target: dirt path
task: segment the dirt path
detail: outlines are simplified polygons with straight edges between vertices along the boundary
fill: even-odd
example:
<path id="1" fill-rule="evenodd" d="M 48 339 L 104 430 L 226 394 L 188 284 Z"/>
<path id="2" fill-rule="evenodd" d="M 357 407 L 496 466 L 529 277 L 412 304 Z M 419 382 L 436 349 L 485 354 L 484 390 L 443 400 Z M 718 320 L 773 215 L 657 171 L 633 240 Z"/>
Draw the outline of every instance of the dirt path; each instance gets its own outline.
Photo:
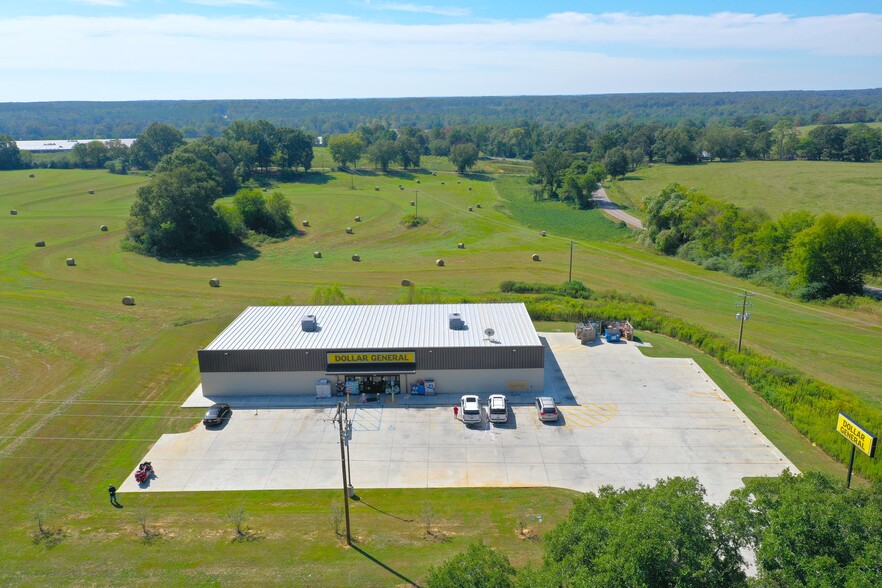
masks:
<path id="1" fill-rule="evenodd" d="M 596 205 L 602 210 L 610 216 L 618 220 L 623 221 L 632 229 L 641 230 L 644 228 L 641 220 L 623 211 L 614 203 L 610 201 L 602 186 L 592 195 Z"/>

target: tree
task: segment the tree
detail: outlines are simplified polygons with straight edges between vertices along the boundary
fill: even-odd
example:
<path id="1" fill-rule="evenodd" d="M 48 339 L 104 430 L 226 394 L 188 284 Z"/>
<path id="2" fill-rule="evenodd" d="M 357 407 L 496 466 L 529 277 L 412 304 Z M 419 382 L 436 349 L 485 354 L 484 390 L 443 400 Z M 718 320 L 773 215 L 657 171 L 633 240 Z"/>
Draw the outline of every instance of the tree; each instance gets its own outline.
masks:
<path id="1" fill-rule="evenodd" d="M 882 269 L 882 233 L 870 216 L 850 214 L 841 217 L 831 214 L 825 214 L 818 218 L 813 226 L 794 236 L 786 262 L 787 267 L 796 274 L 793 285 L 803 288 L 804 298 L 827 297 L 840 293 L 860 294 L 867 274 L 879 274 Z"/>
<path id="2" fill-rule="evenodd" d="M 787 471 L 775 478 L 753 478 L 745 480 L 745 486 L 735 491 L 721 509 L 720 515 L 731 529 L 756 551 L 757 586 L 838 586 L 855 588 L 882 585 L 882 501 L 879 494 L 868 488 L 845 489 L 842 481 L 818 472 L 794 475 Z"/>
<path id="3" fill-rule="evenodd" d="M 104 167 L 105 163 L 111 159 L 110 148 L 102 141 L 97 140 L 86 143 L 77 143 L 71 151 L 71 157 L 77 167 L 89 169 L 95 169 Z"/>
<path id="4" fill-rule="evenodd" d="M 302 130 L 290 128 L 279 128 L 278 135 L 279 149 L 283 166 L 288 168 L 299 167 L 303 167 L 304 171 L 309 171 L 314 157 L 313 146 L 313 137 Z"/>
<path id="5" fill-rule="evenodd" d="M 614 147 L 607 152 L 604 156 L 602 162 L 603 167 L 610 176 L 614 178 L 623 177 L 627 174 L 629 166 L 628 158 L 624 150 L 620 147 Z"/>
<path id="6" fill-rule="evenodd" d="M 236 121 L 224 130 L 223 137 L 233 142 L 242 141 L 249 143 L 255 147 L 254 156 L 256 165 L 267 170 L 279 146 L 279 135 L 274 125 L 266 120 L 256 121 Z"/>
<path id="7" fill-rule="evenodd" d="M 542 190 L 546 198 L 559 198 L 558 192 L 562 185 L 565 172 L 574 163 L 574 155 L 553 147 L 543 152 L 536 153 L 532 158 L 534 174 L 542 186 Z"/>
<path id="8" fill-rule="evenodd" d="M 383 172 L 388 171 L 389 165 L 397 159 L 400 152 L 395 143 L 387 139 L 380 139 L 374 141 L 367 150 L 368 159 L 377 166 L 381 168 Z"/>
<path id="9" fill-rule="evenodd" d="M 576 160 L 564 173 L 561 191 L 561 200 L 570 201 L 581 209 L 587 209 L 593 206 L 592 194 L 599 188 L 601 179 L 606 176 L 606 172 L 601 164 L 593 163 L 589 166 L 584 160 Z"/>
<path id="10" fill-rule="evenodd" d="M 264 234 L 269 234 L 273 233 L 275 228 L 273 220 L 267 208 L 267 204 L 261 190 L 252 188 L 239 190 L 233 199 L 233 205 L 239 213 L 246 228 L 252 231 Z"/>
<path id="11" fill-rule="evenodd" d="M 577 499 L 567 519 L 545 535 L 544 566 L 530 582 L 540 586 L 628 587 L 639 586 L 679 586 L 727 588 L 746 585 L 742 556 L 738 549 L 744 540 L 725 526 L 716 507 L 704 501 L 705 490 L 696 479 L 668 478 L 651 487 L 643 486 L 636 489 L 614 489 L 609 486 L 602 487 L 597 494 L 588 493 Z"/>
<path id="12" fill-rule="evenodd" d="M 294 224 L 291 215 L 291 203 L 281 192 L 275 191 L 266 200 L 266 205 L 267 211 L 272 219 L 275 227 L 274 232 L 274 236 L 280 237 L 294 231 Z"/>
<path id="13" fill-rule="evenodd" d="M 842 160 L 846 137 L 848 133 L 845 128 L 834 125 L 821 125 L 814 128 L 808 133 L 808 137 L 814 142 L 819 153 L 818 159 L 823 158 L 831 160 Z"/>
<path id="14" fill-rule="evenodd" d="M 420 142 L 416 138 L 409 136 L 405 136 L 399 135 L 399 139 L 396 142 L 398 153 L 397 159 L 401 162 L 403 169 L 414 168 L 419 168 L 422 150 Z"/>
<path id="15" fill-rule="evenodd" d="M 437 567 L 430 568 L 427 579 L 427 587 L 432 588 L 508 588 L 512 586 L 512 581 L 515 571 L 507 557 L 482 543 L 477 543 L 469 546 L 466 551 L 447 560 Z"/>
<path id="16" fill-rule="evenodd" d="M 691 164 L 697 162 L 697 154 L 694 141 L 687 129 L 681 126 L 673 128 L 668 128 L 660 130 L 657 138 L 657 151 L 661 154 L 661 158 L 667 163 L 680 164 Z"/>
<path id="17" fill-rule="evenodd" d="M 127 225 L 127 238 L 134 248 L 150 255 L 204 255 L 227 249 L 231 242 L 229 230 L 212 205 L 221 194 L 217 173 L 202 162 L 196 161 L 189 165 L 157 173 L 148 185 L 138 190 Z"/>
<path id="18" fill-rule="evenodd" d="M 8 135 L 0 134 L 0 170 L 6 170 L 19 169 L 23 167 L 23 163 L 21 153 L 15 141 Z"/>
<path id="19" fill-rule="evenodd" d="M 182 133 L 172 126 L 161 123 L 153 123 L 137 137 L 131 148 L 130 154 L 133 164 L 142 169 L 153 169 L 165 155 L 171 154 L 178 147 L 184 144 Z"/>
<path id="20" fill-rule="evenodd" d="M 772 156 L 778 159 L 792 159 L 795 154 L 798 141 L 798 134 L 793 125 L 792 120 L 784 118 L 778 121 L 772 129 L 770 133 L 772 141 Z"/>
<path id="21" fill-rule="evenodd" d="M 475 165 L 479 156 L 478 148 L 472 143 L 460 143 L 453 146 L 450 151 L 449 160 L 457 169 L 460 174 L 464 173 L 467 169 Z"/>
<path id="22" fill-rule="evenodd" d="M 328 146 L 332 157 L 340 166 L 346 166 L 350 163 L 356 165 L 358 160 L 364 152 L 365 146 L 363 141 L 357 133 L 335 134 L 329 141 Z"/>

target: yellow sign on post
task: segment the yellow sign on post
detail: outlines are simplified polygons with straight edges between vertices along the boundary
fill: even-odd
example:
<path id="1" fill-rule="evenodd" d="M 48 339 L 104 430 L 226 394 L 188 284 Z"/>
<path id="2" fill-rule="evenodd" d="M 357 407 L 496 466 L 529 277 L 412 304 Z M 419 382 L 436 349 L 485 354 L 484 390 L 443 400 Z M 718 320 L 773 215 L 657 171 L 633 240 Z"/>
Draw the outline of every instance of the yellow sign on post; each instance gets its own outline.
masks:
<path id="1" fill-rule="evenodd" d="M 870 457 L 874 457 L 876 446 L 877 438 L 867 431 L 856 422 L 846 415 L 840 412 L 838 416 L 837 431 L 852 443 L 856 447 Z"/>

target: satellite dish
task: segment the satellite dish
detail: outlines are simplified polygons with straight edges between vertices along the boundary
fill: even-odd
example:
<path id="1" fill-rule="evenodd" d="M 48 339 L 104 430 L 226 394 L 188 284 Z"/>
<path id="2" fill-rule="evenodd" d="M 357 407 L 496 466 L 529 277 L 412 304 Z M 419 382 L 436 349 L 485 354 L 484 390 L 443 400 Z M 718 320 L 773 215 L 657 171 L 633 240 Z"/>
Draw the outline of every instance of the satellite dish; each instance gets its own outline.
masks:
<path id="1" fill-rule="evenodd" d="M 485 328 L 484 333 L 488 338 L 492 338 L 495 334 L 495 330 L 491 328 Z"/>

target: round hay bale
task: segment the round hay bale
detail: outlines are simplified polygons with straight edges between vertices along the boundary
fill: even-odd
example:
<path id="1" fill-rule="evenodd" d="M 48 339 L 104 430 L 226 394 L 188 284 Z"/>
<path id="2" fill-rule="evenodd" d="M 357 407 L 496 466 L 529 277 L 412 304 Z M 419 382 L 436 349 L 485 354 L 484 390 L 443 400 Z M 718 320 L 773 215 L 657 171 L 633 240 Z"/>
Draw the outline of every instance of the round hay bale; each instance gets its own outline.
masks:
<path id="1" fill-rule="evenodd" d="M 216 288 L 220 287 L 220 282 L 219 278 L 213 278 L 209 280 L 209 284 L 211 288 L 212 287 Z"/>
<path id="2" fill-rule="evenodd" d="M 457 184 L 461 184 L 461 181 L 459 180 L 458 179 Z"/>
<path id="3" fill-rule="evenodd" d="M 470 185 L 468 188 L 468 191 L 471 191 L 472 189 L 472 188 Z"/>
<path id="4" fill-rule="evenodd" d="M 410 205 L 413 206 L 415 206 L 415 201 L 410 201 Z"/>
<path id="5" fill-rule="evenodd" d="M 439 267 L 444 267 L 445 265 L 445 260 L 443 259 L 437 259 L 436 261 L 436 265 Z"/>
<path id="6" fill-rule="evenodd" d="M 302 226 L 305 227 L 309 227 L 310 225 L 309 220 L 303 220 L 302 222 Z"/>
<path id="7" fill-rule="evenodd" d="M 421 183 L 420 179 L 418 179 L 417 178 L 416 183 L 419 184 Z"/>
<path id="8" fill-rule="evenodd" d="M 407 279 L 403 279 L 401 282 L 401 285 L 405 287 L 408 287 L 412 285 L 412 283 L 411 281 Z"/>
<path id="9" fill-rule="evenodd" d="M 94 189 L 89 189 L 88 192 L 89 194 L 93 195 L 95 193 Z"/>
<path id="10" fill-rule="evenodd" d="M 376 192 L 380 191 L 380 187 L 378 186 L 377 185 L 374 189 L 376 190 L 374 191 L 378 191 Z"/>
<path id="11" fill-rule="evenodd" d="M 267 192 L 267 188 L 265 187 L 263 188 L 262 189 L 263 192 Z"/>
<path id="12" fill-rule="evenodd" d="M 457 248 L 460 249 L 464 249 L 465 247 L 464 243 L 461 242 L 457 244 Z"/>
<path id="13" fill-rule="evenodd" d="M 71 257 L 66 259 L 66 265 L 69 266 L 75 266 L 76 264 L 75 259 Z"/>
<path id="14" fill-rule="evenodd" d="M 543 238 L 544 237 L 547 235 L 546 231 L 541 231 L 540 234 Z"/>
<path id="15" fill-rule="evenodd" d="M 347 227 L 346 229 L 346 233 L 349 234 L 353 234 L 354 231 L 353 230 L 351 227 Z"/>
<path id="16" fill-rule="evenodd" d="M 361 217 L 359 216 L 357 216 L 353 219 L 357 222 L 361 222 Z"/>
<path id="17" fill-rule="evenodd" d="M 480 209 L 483 206 L 479 203 L 478 202 L 475 206 Z"/>
<path id="18" fill-rule="evenodd" d="M 432 176 L 436 176 L 437 175 L 435 171 L 433 171 L 432 174 Z"/>
<path id="19" fill-rule="evenodd" d="M 354 255 L 352 255 L 352 261 L 356 262 L 360 262 L 361 260 L 361 259 L 360 255 L 356 254 Z"/>
<path id="20" fill-rule="evenodd" d="M 398 185 L 399 189 L 403 189 L 404 188 L 403 185 L 400 184 Z"/>
<path id="21" fill-rule="evenodd" d="M 135 304 L 135 299 L 131 296 L 124 296 L 122 300 L 122 304 L 128 306 L 134 306 Z"/>
<path id="22" fill-rule="evenodd" d="M 30 175 L 29 173 L 29 178 L 35 178 L 35 174 L 31 173 Z"/>
<path id="23" fill-rule="evenodd" d="M 439 183 L 442 185 L 445 185 L 445 182 L 443 180 Z"/>
<path id="24" fill-rule="evenodd" d="M 10 209 L 10 214 L 13 215 L 13 216 L 18 214 L 17 210 L 16 209 L 12 209 L 11 211 Z"/>
<path id="25" fill-rule="evenodd" d="M 322 253 L 320 251 L 316 251 L 313 254 L 315 259 L 316 258 L 320 258 L 322 257 Z"/>
<path id="26" fill-rule="evenodd" d="M 471 206 L 469 206 L 468 209 L 469 212 L 472 212 L 473 211 L 473 207 Z"/>
<path id="27" fill-rule="evenodd" d="M 533 254 L 532 257 L 532 261 L 536 262 L 541 261 L 539 254 Z"/>
<path id="28" fill-rule="evenodd" d="M 109 230 L 107 225 L 102 225 L 99 227 L 101 232 L 106 232 Z"/>
<path id="29" fill-rule="evenodd" d="M 46 244 L 45 241 L 40 240 L 42 241 L 38 241 L 35 243 L 35 247 L 45 247 Z"/>

